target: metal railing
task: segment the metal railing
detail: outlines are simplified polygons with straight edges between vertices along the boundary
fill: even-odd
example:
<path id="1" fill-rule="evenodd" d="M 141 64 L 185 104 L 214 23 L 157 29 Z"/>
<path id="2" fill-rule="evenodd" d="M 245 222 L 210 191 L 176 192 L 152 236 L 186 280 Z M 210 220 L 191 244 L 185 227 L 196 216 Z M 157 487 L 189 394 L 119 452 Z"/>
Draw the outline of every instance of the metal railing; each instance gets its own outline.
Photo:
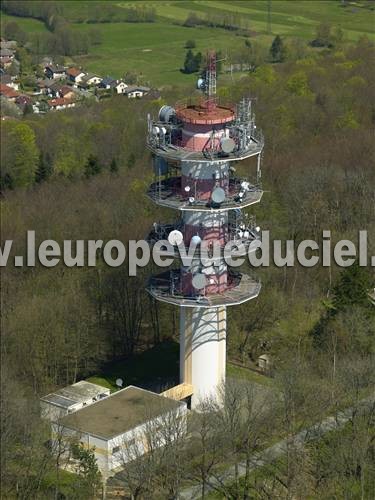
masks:
<path id="1" fill-rule="evenodd" d="M 177 304 L 190 303 L 204 306 L 217 305 L 229 305 L 243 302 L 252 298 L 256 297 L 259 293 L 261 286 L 260 280 L 255 277 L 230 270 L 228 273 L 228 283 L 225 289 L 220 291 L 207 293 L 205 288 L 194 293 L 187 293 L 182 290 L 181 269 L 173 269 L 160 275 L 154 276 L 150 279 L 147 291 L 157 299 L 168 302 Z"/>

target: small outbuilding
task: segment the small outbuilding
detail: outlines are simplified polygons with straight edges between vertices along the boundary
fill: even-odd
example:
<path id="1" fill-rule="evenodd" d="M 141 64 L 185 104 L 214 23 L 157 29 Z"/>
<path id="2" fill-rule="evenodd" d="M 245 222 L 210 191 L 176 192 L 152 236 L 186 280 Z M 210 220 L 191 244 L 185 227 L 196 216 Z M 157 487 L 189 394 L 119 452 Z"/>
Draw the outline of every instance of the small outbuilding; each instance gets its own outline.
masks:
<path id="1" fill-rule="evenodd" d="M 258 362 L 257 362 L 259 369 L 263 372 L 267 372 L 270 370 L 271 366 L 271 360 L 269 355 L 267 354 L 263 354 L 258 357 Z"/>
<path id="2" fill-rule="evenodd" d="M 42 417 L 55 422 L 65 415 L 70 414 L 103 399 L 110 395 L 110 389 L 101 386 L 87 381 L 81 381 L 74 384 L 58 390 L 45 396 L 40 399 L 41 411 Z"/>

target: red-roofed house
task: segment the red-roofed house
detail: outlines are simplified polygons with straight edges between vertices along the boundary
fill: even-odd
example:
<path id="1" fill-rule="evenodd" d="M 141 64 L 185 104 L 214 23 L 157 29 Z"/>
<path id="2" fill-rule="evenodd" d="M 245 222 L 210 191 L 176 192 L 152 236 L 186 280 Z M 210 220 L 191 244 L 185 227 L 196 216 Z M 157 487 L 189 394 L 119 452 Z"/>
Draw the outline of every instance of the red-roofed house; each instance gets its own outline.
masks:
<path id="1" fill-rule="evenodd" d="M 71 67 L 66 70 L 66 72 L 68 79 L 74 83 L 79 83 L 86 74 L 85 72 L 84 72 L 80 69 L 75 67 Z"/>
<path id="2" fill-rule="evenodd" d="M 76 94 L 75 93 L 72 88 L 72 87 L 65 85 L 59 90 L 59 96 L 68 99 L 74 99 Z"/>
<path id="3" fill-rule="evenodd" d="M 2 57 L 0 61 L 1 67 L 6 68 L 7 68 L 12 65 L 12 59 L 9 57 L 5 57 L 7 56 L 3 57 Z"/>
<path id="4" fill-rule="evenodd" d="M 75 102 L 71 101 L 70 99 L 62 98 L 55 98 L 57 99 L 52 99 L 48 101 L 48 105 L 50 106 L 51 110 L 60 110 L 73 107 L 75 106 Z"/>
<path id="5" fill-rule="evenodd" d="M 0 95 L 5 97 L 9 100 L 14 102 L 16 98 L 20 95 L 18 92 L 6 85 L 2 84 L 0 84 Z"/>

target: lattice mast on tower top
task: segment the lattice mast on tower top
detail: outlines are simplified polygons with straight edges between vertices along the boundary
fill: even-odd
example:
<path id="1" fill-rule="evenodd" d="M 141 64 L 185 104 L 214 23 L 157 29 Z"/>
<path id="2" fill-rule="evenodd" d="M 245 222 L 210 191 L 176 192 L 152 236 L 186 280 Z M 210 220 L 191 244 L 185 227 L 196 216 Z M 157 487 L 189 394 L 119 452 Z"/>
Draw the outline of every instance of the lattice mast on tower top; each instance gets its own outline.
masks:
<path id="1" fill-rule="evenodd" d="M 210 111 L 216 107 L 216 82 L 217 78 L 216 61 L 216 55 L 215 51 L 209 51 L 207 54 L 206 80 L 206 91 L 205 91 L 207 98 L 207 107 Z"/>

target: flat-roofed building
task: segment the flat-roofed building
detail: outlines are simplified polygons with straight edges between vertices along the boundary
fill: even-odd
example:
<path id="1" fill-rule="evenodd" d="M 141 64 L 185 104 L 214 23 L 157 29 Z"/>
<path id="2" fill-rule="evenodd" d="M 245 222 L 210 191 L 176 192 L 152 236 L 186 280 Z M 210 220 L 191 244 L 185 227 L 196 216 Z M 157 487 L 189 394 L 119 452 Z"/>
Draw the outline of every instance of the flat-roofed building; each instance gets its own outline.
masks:
<path id="1" fill-rule="evenodd" d="M 123 468 L 125 463 L 141 456 L 148 452 L 151 438 L 153 447 L 163 446 L 167 435 L 169 440 L 173 440 L 186 432 L 186 422 L 187 406 L 185 402 L 177 401 L 149 391 L 133 386 L 129 386 L 106 398 L 69 415 L 62 417 L 59 422 L 52 425 L 54 441 L 58 439 L 63 442 L 80 443 L 85 447 L 93 449 L 99 469 L 105 477 L 112 471 Z M 65 465 L 69 466 L 68 457 Z"/>
<path id="2" fill-rule="evenodd" d="M 92 404 L 110 395 L 110 389 L 101 386 L 87 381 L 80 381 L 76 383 L 58 390 L 43 397 L 40 399 L 42 417 L 50 420 L 54 422 L 66 415 L 74 412 L 84 407 Z"/>

